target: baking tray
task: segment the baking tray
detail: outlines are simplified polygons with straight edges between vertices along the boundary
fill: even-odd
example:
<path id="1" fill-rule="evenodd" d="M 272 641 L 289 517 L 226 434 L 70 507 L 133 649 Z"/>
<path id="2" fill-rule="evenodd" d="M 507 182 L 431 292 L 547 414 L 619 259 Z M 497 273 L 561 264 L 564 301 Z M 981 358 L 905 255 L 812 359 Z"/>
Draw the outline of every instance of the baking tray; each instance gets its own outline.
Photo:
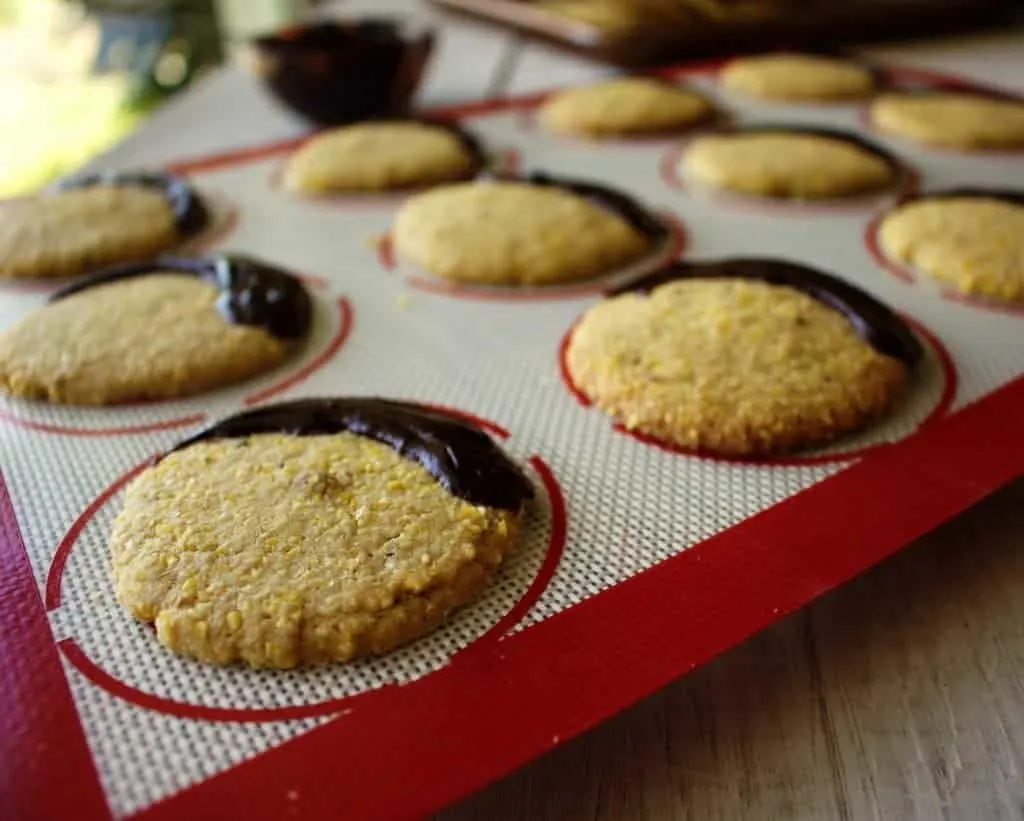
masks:
<path id="1" fill-rule="evenodd" d="M 598 60 L 625 67 L 647 67 L 665 63 L 750 50 L 777 48 L 832 48 L 853 42 L 887 40 L 950 33 L 993 24 L 1012 18 L 1013 0 L 854 0 L 793 4 L 789 9 L 758 19 L 702 18 L 687 26 L 643 25 L 612 31 L 585 22 L 573 21 L 536 6 L 531 0 L 430 0 L 438 8 L 511 29 L 519 33 Z"/>
<path id="2" fill-rule="evenodd" d="M 579 143 L 540 131 L 532 115 L 543 94 L 430 112 L 459 119 L 484 140 L 500 166 L 597 179 L 631 192 L 662 214 L 673 236 L 654 256 L 700 258 L 755 255 L 796 259 L 834 272 L 881 298 L 912 321 L 928 353 L 906 400 L 883 423 L 823 450 L 759 463 L 701 459 L 626 433 L 576 395 L 560 364 L 564 343 L 578 316 L 599 297 L 603 281 L 575 288 L 509 293 L 446 285 L 396 259 L 386 236 L 400 196 L 300 199 L 279 190 L 278 171 L 297 140 L 176 162 L 225 216 L 214 244 L 266 257 L 305 275 L 318 303 L 313 339 L 296 362 L 266 377 L 196 398 L 111 409 L 71 409 L 0 399 L 0 817 L 7 819 L 337 819 L 414 817 L 452 801 L 594 725 L 874 564 L 1021 473 L 1024 464 L 1022 310 L 957 298 L 881 258 L 874 238 L 879 216 L 902 193 L 967 185 L 1000 185 L 1021 167 L 1021 154 L 957 154 L 869 134 L 905 160 L 903 191 L 837 204 L 795 204 L 709 194 L 675 174 L 682 139 Z M 105 542 L 125 484 L 151 457 L 212 418 L 277 399 L 334 394 L 383 395 L 423 402 L 479 421 L 525 466 L 538 491 L 519 549 L 486 595 L 427 638 L 375 660 L 305 671 L 274 672 L 211 668 L 168 653 L 114 602 Z M 703 89 L 739 121 L 803 122 L 869 132 L 861 105 L 770 106 L 728 96 L 717 85 L 718 62 L 667 71 Z M 45 287 L 2 284 L 0 324 L 5 325 L 45 299 Z M 926 72 L 888 68 L 888 81 L 907 87 L 971 88 L 971 83 Z"/>

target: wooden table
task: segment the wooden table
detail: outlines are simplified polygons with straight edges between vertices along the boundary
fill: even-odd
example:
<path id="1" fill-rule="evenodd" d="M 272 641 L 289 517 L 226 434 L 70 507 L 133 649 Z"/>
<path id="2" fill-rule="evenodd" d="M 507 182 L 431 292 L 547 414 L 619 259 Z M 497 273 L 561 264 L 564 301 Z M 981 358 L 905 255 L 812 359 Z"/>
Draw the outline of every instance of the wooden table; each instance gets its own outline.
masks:
<path id="1" fill-rule="evenodd" d="M 660 821 L 894 819 L 989 821 L 1024 818 L 1024 482 L 1018 481 L 880 566 L 581 737 L 437 817 L 446 821 L 578 821 L 653 819 Z"/>
<path id="2" fill-rule="evenodd" d="M 437 816 L 444 821 L 624 820 L 709 821 L 716 819 L 1024 819 L 1024 545 L 1024 483 L 1019 481 L 862 577 L 596 729 Z M 160 161 L 296 135 L 305 126 L 275 106 L 243 71 L 230 67 L 213 74 L 155 116 L 142 130 L 99 162 L 123 166 Z M 514 94 L 595 78 L 606 68 L 472 24 L 445 20 L 443 42 L 421 97 L 429 105 L 505 93 Z M 957 72 L 1024 92 L 1024 33 L 871 50 L 871 54 L 905 63 Z M 344 10 L 405 11 L 411 3 L 349 0 Z"/>

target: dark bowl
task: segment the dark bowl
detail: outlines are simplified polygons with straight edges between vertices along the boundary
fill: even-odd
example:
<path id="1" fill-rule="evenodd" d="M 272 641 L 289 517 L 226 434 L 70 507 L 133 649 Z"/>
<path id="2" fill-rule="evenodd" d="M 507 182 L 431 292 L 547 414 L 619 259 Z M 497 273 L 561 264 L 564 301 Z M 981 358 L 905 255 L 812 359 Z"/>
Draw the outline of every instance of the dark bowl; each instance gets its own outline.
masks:
<path id="1" fill-rule="evenodd" d="M 276 98 L 292 110 L 320 125 L 335 125 L 373 118 L 402 116 L 407 113 L 433 48 L 434 34 L 430 28 L 412 19 L 365 19 L 356 21 L 312 22 L 251 40 L 252 55 L 256 73 Z"/>

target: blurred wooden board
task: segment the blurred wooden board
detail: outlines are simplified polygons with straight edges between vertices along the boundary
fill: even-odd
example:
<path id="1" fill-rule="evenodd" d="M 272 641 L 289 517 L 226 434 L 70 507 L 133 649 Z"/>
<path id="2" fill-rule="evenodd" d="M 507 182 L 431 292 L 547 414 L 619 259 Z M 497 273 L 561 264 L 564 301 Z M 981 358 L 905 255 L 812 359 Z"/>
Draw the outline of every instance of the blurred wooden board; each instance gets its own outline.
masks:
<path id="1" fill-rule="evenodd" d="M 628 68 L 741 51 L 800 46 L 820 48 L 854 42 L 930 35 L 995 24 L 1013 15 L 1014 0 L 848 0 L 844 2 L 807 3 L 765 18 L 705 18 L 677 26 L 668 26 L 662 21 L 649 25 L 642 24 L 614 30 L 562 17 L 529 0 L 430 0 L 440 8 L 498 25 L 596 59 Z"/>

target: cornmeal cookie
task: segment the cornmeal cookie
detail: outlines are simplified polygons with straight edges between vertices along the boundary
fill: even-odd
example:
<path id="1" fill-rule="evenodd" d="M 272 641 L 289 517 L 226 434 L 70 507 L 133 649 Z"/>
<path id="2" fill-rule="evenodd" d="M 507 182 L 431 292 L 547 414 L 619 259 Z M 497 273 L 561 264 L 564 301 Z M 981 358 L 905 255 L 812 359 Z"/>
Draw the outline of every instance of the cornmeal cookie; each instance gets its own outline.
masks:
<path id="1" fill-rule="evenodd" d="M 521 179 L 477 182 L 440 187 L 409 199 L 398 212 L 392 231 L 397 252 L 434 274 L 453 280 L 493 285 L 543 285 L 568 282 L 598 276 L 641 258 L 668 234 L 663 225 L 629 197 L 602 186 L 539 175 Z"/>
<path id="2" fill-rule="evenodd" d="M 470 178 L 484 166 L 482 151 L 473 138 L 453 126 L 415 121 L 365 123 L 330 129 L 317 135 L 293 154 L 286 164 L 283 181 L 286 188 L 295 192 L 311 194 L 339 192 L 378 191 L 404 188 Z"/>
<path id="3" fill-rule="evenodd" d="M 842 434 L 859 429 L 884 413 L 899 395 L 922 351 L 914 335 L 893 313 L 866 294 L 837 279 L 793 263 L 769 260 L 737 260 L 717 263 L 677 263 L 638 282 L 589 309 L 573 331 L 565 358 L 574 383 L 599 407 L 622 421 L 628 428 L 689 449 L 729 456 L 764 456 L 822 444 Z"/>
<path id="4" fill-rule="evenodd" d="M 708 118 L 714 112 L 709 102 L 700 94 L 668 82 L 649 78 L 619 78 L 561 92 L 548 99 L 539 111 L 540 120 L 547 128 L 560 133 L 594 137 L 637 134 L 655 134 L 682 130 Z"/>
<path id="5" fill-rule="evenodd" d="M 952 285 L 961 292 L 1006 301 L 1024 300 L 1024 193 L 964 189 L 908 201 L 888 215 L 881 224 L 879 234 L 880 244 L 887 255 L 941 281 Z"/>
<path id="6" fill-rule="evenodd" d="M 0 335 L 0 388 L 15 396 L 73 405 L 105 405 L 189 395 L 247 378 L 273 368 L 287 358 L 308 333 L 312 320 L 312 300 L 300 281 L 277 268 L 243 257 L 215 257 L 207 259 L 160 258 L 150 263 L 129 264 L 76 281 Z"/>
<path id="7" fill-rule="evenodd" d="M 700 182 L 719 188 L 755 195 L 807 199 L 818 199 L 847 196 L 880 190 L 895 184 L 900 170 L 894 160 L 869 144 L 836 132 L 773 128 L 745 130 L 698 138 L 685 153 L 682 161 L 682 171 Z"/>
<path id="8" fill-rule="evenodd" d="M 234 416 L 181 445 L 131 483 L 109 539 L 117 600 L 140 620 L 154 623 L 159 641 L 176 653 L 221 665 L 241 661 L 255 667 L 282 668 L 347 660 L 390 650 L 438 626 L 455 609 L 477 597 L 515 544 L 521 512 L 533 493 L 531 483 L 487 436 L 467 423 L 409 405 L 374 399 L 302 400 Z"/>
<path id="9" fill-rule="evenodd" d="M 779 3 L 772 0 L 689 0 L 685 3 L 678 0 L 536 0 L 532 5 L 541 11 L 568 21 L 576 22 L 597 28 L 604 32 L 621 34 L 636 33 L 637 29 L 652 31 L 679 29 L 696 29 L 724 22 L 742 22 L 748 25 L 756 21 L 769 19 L 777 15 Z"/>
<path id="10" fill-rule="evenodd" d="M 768 100 L 787 102 L 832 101 L 864 97 L 875 89 L 875 76 L 871 70 L 850 60 L 805 54 L 770 54 L 737 59 L 729 63 L 721 74 L 721 82 L 727 90 Z"/>
<path id="11" fill-rule="evenodd" d="M 1024 147 L 1024 102 L 962 93 L 942 93 L 920 94 L 888 94 L 880 97 L 871 105 L 870 118 L 874 125 L 884 131 L 919 142 L 960 149 L 1008 149 Z"/>
<path id="12" fill-rule="evenodd" d="M 169 249 L 206 226 L 209 219 L 206 208 L 194 190 L 178 177 L 153 173 L 106 173 L 77 178 L 65 183 L 55 191 L 13 203 L 0 209 L 0 277 L 25 278 L 70 277 L 116 263 L 143 258 Z"/>

